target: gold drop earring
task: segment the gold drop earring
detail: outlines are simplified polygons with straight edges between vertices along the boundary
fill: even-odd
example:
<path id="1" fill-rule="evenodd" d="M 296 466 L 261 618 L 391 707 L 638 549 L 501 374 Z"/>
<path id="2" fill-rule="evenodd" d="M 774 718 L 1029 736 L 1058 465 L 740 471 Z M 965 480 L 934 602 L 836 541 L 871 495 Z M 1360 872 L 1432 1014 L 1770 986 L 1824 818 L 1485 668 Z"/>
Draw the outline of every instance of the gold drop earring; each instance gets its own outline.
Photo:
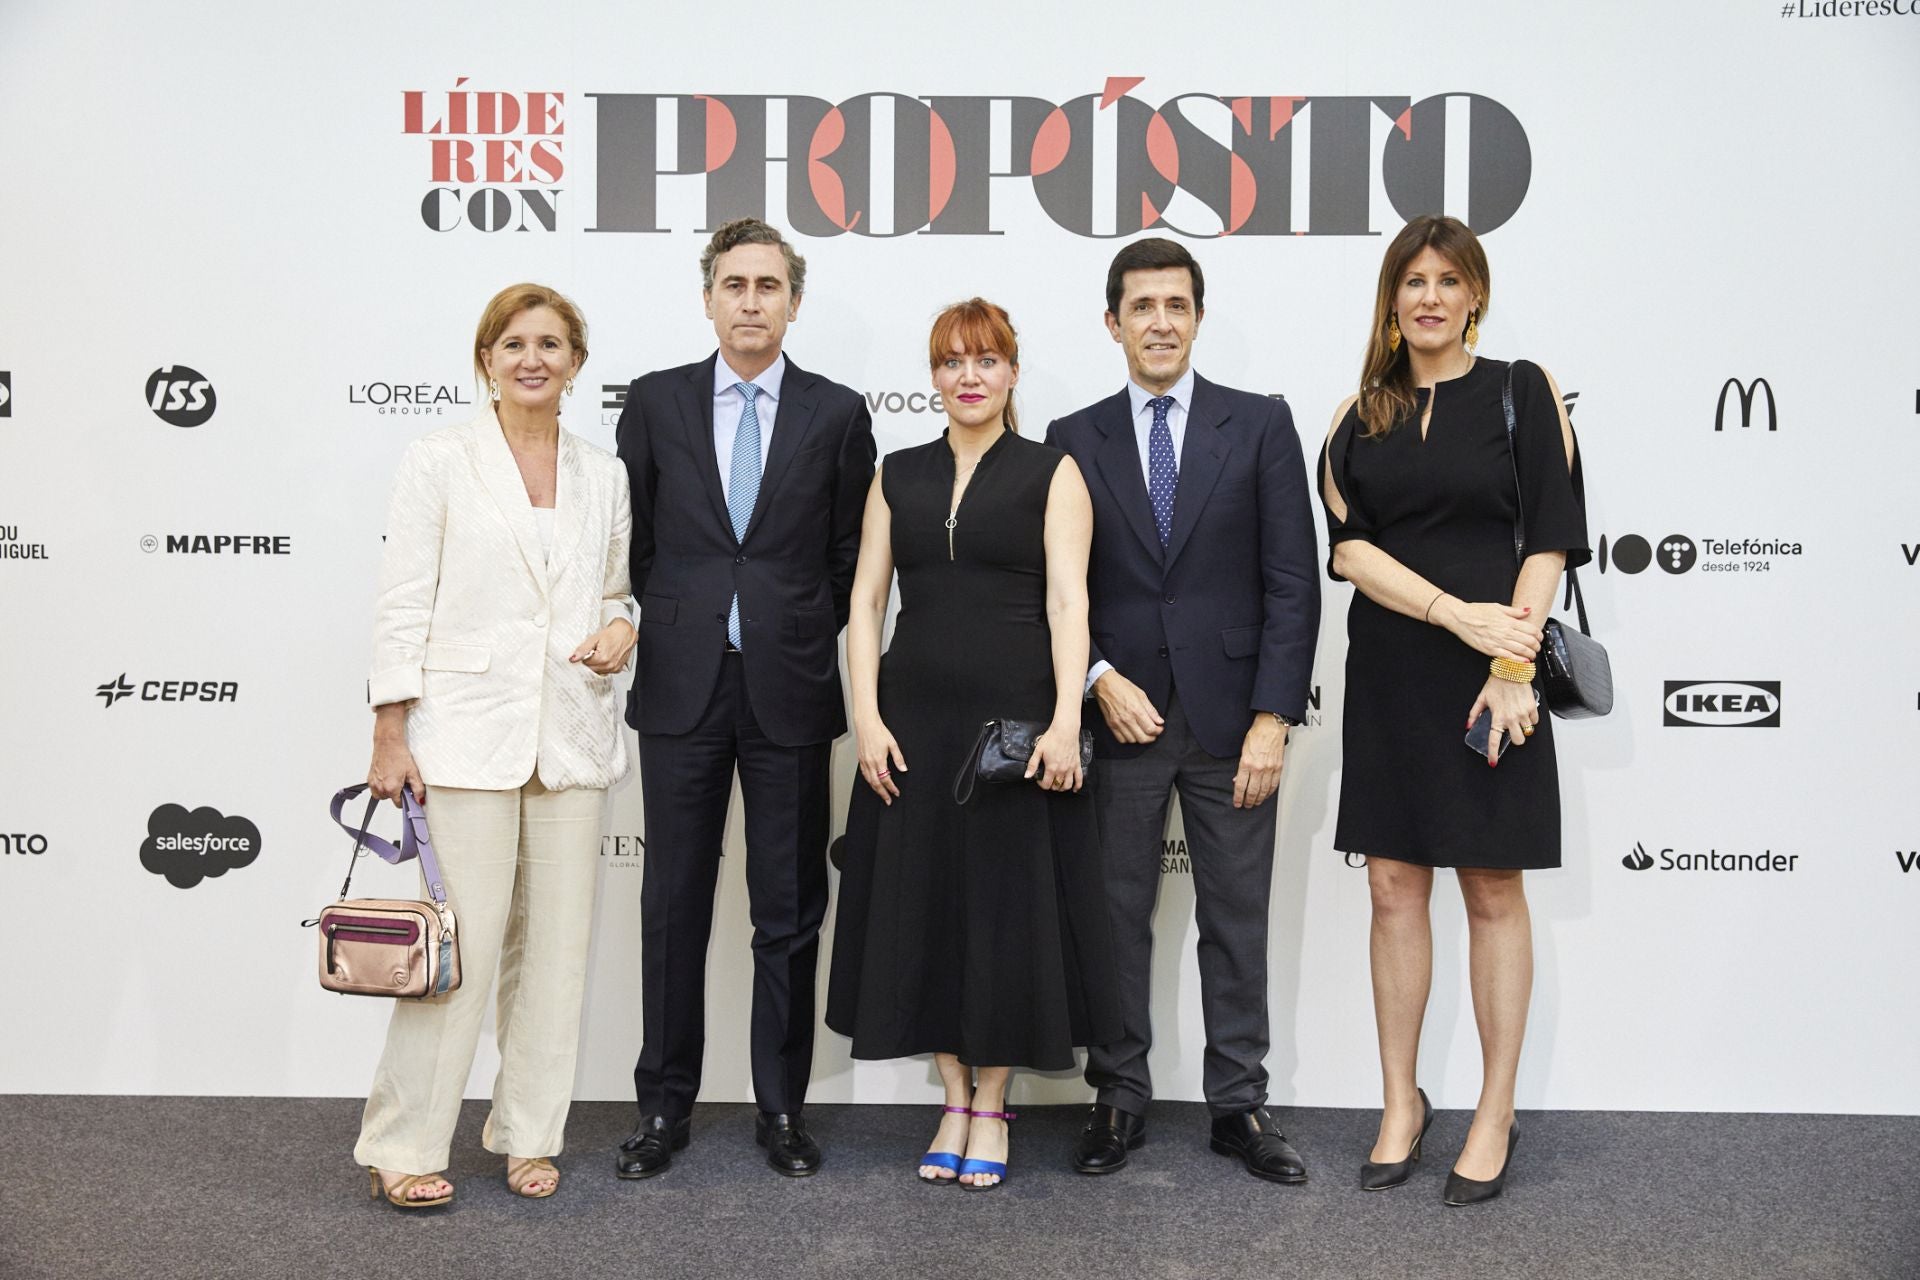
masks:
<path id="1" fill-rule="evenodd" d="M 1470 319 L 1463 336 L 1466 349 L 1471 353 L 1477 346 L 1479 339 L 1479 333 L 1477 325 L 1477 311 L 1470 315 Z"/>
<path id="2" fill-rule="evenodd" d="M 574 393 L 575 385 L 574 380 L 570 378 L 566 382 L 564 386 L 564 395 L 571 397 Z"/>
<path id="3" fill-rule="evenodd" d="M 488 382 L 489 394 L 492 401 L 499 402 L 501 398 L 501 393 L 499 384 L 497 380 L 490 378 Z"/>
<path id="4" fill-rule="evenodd" d="M 1390 314 L 1386 335 L 1386 341 L 1390 352 L 1397 352 L 1402 342 L 1402 335 L 1397 320 L 1397 314 Z"/>

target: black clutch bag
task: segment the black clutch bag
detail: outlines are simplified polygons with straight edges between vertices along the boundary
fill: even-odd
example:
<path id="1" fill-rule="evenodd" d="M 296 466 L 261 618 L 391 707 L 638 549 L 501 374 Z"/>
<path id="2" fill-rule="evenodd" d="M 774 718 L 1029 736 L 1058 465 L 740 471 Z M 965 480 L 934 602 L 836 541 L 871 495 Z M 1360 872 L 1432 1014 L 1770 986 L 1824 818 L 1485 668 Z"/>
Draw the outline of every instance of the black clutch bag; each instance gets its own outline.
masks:
<path id="1" fill-rule="evenodd" d="M 1614 695 L 1609 656 L 1601 643 L 1592 638 L 1576 571 L 1567 570 L 1568 595 L 1575 605 L 1579 629 L 1574 631 L 1555 618 L 1544 623 L 1539 668 L 1543 677 L 1543 698 L 1550 712 L 1564 719 L 1582 719 L 1608 715 L 1613 705 Z M 1512 370 L 1510 365 L 1503 384 L 1503 407 L 1516 487 L 1516 520 L 1514 534 L 1515 567 L 1524 563 L 1523 510 L 1514 444 L 1517 426 L 1512 394 Z"/>
<path id="2" fill-rule="evenodd" d="M 1044 722 L 1026 720 L 994 719 L 984 723 L 953 784 L 953 799 L 962 806 L 971 799 L 977 781 L 1001 783 L 1023 781 L 1036 743 L 1049 726 Z M 1090 729 L 1083 728 L 1080 737 L 1080 764 L 1083 772 L 1090 770 L 1093 758 L 1093 737 Z"/>

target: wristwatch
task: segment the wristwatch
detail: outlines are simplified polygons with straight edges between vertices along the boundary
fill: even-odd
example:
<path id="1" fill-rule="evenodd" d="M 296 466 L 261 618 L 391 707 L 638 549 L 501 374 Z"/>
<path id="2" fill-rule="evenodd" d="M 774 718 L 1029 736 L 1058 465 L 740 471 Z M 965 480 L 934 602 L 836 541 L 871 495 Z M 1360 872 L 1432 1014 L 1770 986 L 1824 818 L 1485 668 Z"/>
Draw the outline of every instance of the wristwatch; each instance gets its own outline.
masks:
<path id="1" fill-rule="evenodd" d="M 1285 728 L 1298 727 L 1302 722 L 1277 712 L 1270 712 L 1264 713 L 1271 716 Z"/>

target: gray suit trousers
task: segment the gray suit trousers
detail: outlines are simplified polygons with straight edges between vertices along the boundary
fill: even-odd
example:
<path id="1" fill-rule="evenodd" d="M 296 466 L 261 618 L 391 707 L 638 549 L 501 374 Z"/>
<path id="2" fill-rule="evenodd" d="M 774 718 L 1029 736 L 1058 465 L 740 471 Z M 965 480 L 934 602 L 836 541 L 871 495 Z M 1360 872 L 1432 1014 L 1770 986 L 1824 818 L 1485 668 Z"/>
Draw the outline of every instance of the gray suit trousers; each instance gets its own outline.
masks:
<path id="1" fill-rule="evenodd" d="M 1203 1065 L 1204 1094 L 1214 1117 L 1237 1114 L 1266 1104 L 1268 1078 L 1264 1065 L 1270 1042 L 1267 991 L 1268 912 L 1278 809 L 1277 797 L 1251 810 L 1231 806 L 1238 759 L 1209 756 L 1195 741 L 1176 694 L 1169 697 L 1162 736 L 1136 758 L 1100 760 L 1097 807 L 1108 878 L 1117 982 L 1120 988 L 1123 1030 L 1118 1041 L 1090 1049 L 1085 1077 L 1097 1092 L 1097 1101 L 1140 1116 L 1153 1095 L 1147 1056 L 1152 1040 L 1150 1012 L 1152 929 L 1171 794 L 1179 793 L 1194 882 L 1202 1011 L 1207 1041 Z"/>

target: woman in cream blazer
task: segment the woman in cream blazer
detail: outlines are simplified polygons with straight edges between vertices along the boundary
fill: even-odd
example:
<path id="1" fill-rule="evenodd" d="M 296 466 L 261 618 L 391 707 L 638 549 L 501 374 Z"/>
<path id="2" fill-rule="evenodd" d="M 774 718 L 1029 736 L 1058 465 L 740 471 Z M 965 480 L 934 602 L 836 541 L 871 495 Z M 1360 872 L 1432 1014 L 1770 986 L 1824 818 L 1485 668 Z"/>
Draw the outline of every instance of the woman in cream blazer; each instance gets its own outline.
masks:
<path id="1" fill-rule="evenodd" d="M 405 1209 L 448 1203 L 454 1192 L 444 1170 L 494 971 L 500 970 L 497 1022 L 501 1064 L 482 1142 L 507 1158 L 508 1184 L 523 1197 L 552 1195 L 573 1078 L 605 789 L 628 771 L 613 683 L 635 644 L 627 573 L 631 512 L 625 470 L 612 455 L 559 428 L 558 404 L 587 355 L 585 324 L 570 300 L 539 285 L 516 285 L 491 300 L 476 333 L 474 366 L 489 388 L 489 408 L 473 420 L 415 441 L 402 462 L 390 509 L 368 690 L 377 720 L 369 784 L 376 795 L 397 800 L 404 787 L 423 800 L 457 925 L 464 985 L 443 997 L 396 1003 L 354 1157 L 370 1170 L 370 1191 Z"/>

